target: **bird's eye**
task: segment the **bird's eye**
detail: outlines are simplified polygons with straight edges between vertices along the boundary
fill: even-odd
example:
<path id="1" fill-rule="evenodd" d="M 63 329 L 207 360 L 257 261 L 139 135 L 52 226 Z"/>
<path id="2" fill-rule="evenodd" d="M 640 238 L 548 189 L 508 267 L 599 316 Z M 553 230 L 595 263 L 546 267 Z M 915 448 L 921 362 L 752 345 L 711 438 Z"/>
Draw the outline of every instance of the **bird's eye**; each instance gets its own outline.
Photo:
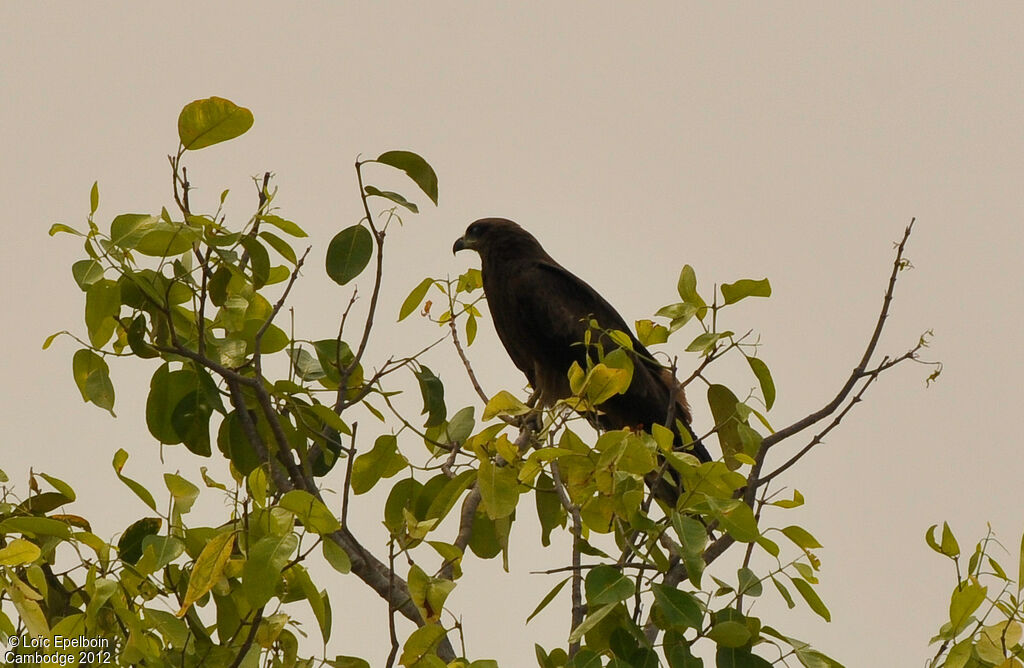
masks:
<path id="1" fill-rule="evenodd" d="M 466 236 L 471 237 L 475 237 L 479 235 L 482 230 L 482 226 L 478 223 L 474 223 L 467 228 Z"/>

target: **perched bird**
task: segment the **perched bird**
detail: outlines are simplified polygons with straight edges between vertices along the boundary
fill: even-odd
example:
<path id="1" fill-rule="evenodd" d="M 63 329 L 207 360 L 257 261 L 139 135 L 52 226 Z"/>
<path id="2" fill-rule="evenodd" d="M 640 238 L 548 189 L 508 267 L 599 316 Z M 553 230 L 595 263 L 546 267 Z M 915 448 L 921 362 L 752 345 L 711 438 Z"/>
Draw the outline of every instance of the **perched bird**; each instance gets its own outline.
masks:
<path id="1" fill-rule="evenodd" d="M 649 431 L 653 424 L 664 424 L 672 414 L 690 434 L 685 440 L 676 432 L 676 448 L 681 449 L 685 441 L 692 441 L 689 450 L 702 461 L 710 461 L 710 455 L 690 429 L 691 414 L 687 403 L 670 370 L 660 364 L 636 338 L 620 314 L 588 284 L 564 268 L 545 251 L 534 236 L 512 221 L 500 218 L 485 218 L 472 223 L 453 246 L 453 253 L 465 249 L 475 250 L 480 256 L 483 287 L 497 333 L 510 357 L 539 395 L 539 405 L 545 407 L 572 395 L 567 374 L 573 362 L 587 369 L 587 349 L 582 343 L 592 319 L 604 330 L 618 330 L 627 334 L 632 342 L 633 375 L 629 388 L 623 393 L 612 396 L 598 407 L 600 412 L 587 417 L 602 429 L 641 428 Z M 605 354 L 619 347 L 606 335 L 600 338 Z"/>

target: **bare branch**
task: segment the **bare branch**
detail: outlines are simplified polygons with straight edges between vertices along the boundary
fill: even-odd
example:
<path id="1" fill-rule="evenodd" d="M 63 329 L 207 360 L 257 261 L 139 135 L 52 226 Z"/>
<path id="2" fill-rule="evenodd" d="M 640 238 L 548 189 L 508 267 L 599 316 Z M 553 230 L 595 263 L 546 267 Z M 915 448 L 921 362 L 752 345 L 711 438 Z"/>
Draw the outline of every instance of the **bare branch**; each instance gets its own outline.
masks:
<path id="1" fill-rule="evenodd" d="M 449 321 L 453 343 L 470 379 L 472 386 L 485 405 L 489 400 L 489 398 L 482 388 L 477 378 L 469 360 L 464 351 L 460 342 L 454 316 Z"/>
<path id="2" fill-rule="evenodd" d="M 390 645 L 391 646 L 386 665 L 387 668 L 393 668 L 399 648 L 398 638 L 396 632 L 393 599 L 392 585 L 394 584 L 395 574 L 394 564 L 395 560 L 394 539 L 389 541 L 389 560 L 388 564 L 389 586 L 389 599 L 388 621 Z"/>
<path id="3" fill-rule="evenodd" d="M 478 486 L 474 484 L 473 488 L 465 498 L 461 508 L 459 530 L 453 544 L 463 552 L 466 550 L 472 537 L 472 525 L 474 517 L 481 500 L 481 496 Z M 440 578 L 451 580 L 454 575 L 454 563 L 451 559 L 443 563 L 439 573 Z"/>
<path id="4" fill-rule="evenodd" d="M 254 336 L 253 353 L 253 362 L 258 374 L 261 374 L 261 353 L 260 349 L 262 339 L 283 306 L 297 278 L 311 247 L 308 246 L 301 256 L 298 260 L 294 268 L 283 292 L 278 300 L 275 304 L 271 312 Z"/>
<path id="5" fill-rule="evenodd" d="M 571 532 L 573 536 L 572 559 L 572 566 L 573 572 L 571 590 L 572 605 L 571 610 L 571 629 L 575 629 L 583 622 L 586 612 L 582 594 L 581 550 L 582 544 L 582 522 L 579 507 L 572 503 L 561 477 L 557 461 L 552 461 L 550 467 L 556 492 L 563 506 L 572 519 Z M 574 656 L 581 646 L 578 640 L 569 646 L 569 657 Z"/>
<path id="6" fill-rule="evenodd" d="M 371 230 L 376 247 L 376 265 L 373 290 L 371 296 L 362 336 L 353 360 L 341 374 L 342 379 L 341 388 L 346 387 L 348 379 L 352 372 L 359 364 L 369 341 L 370 334 L 372 330 L 382 282 L 383 266 L 383 250 L 385 235 L 385 231 L 377 229 L 369 209 L 368 201 L 363 182 L 361 168 L 363 163 L 357 160 L 355 166 L 360 195 L 367 222 Z"/>
<path id="7" fill-rule="evenodd" d="M 915 219 L 912 219 L 907 227 L 901 240 L 898 244 L 895 258 L 879 316 L 874 329 L 860 361 L 851 373 L 850 377 L 832 400 L 819 410 L 786 427 L 766 436 L 762 442 L 753 467 L 748 478 L 749 482 L 743 496 L 745 502 L 752 506 L 755 498 L 756 490 L 760 483 L 760 474 L 767 452 L 776 444 L 794 435 L 833 414 L 850 394 L 858 380 L 863 377 L 877 346 L 888 315 L 893 296 L 898 274 L 905 267 L 904 250 L 912 231 Z"/>
<path id="8" fill-rule="evenodd" d="M 889 368 L 883 359 L 883 363 L 879 369 L 867 376 L 867 380 L 849 402 L 824 429 L 813 437 L 810 442 L 787 461 L 769 474 L 758 478 L 757 485 L 760 488 L 791 467 L 809 452 L 812 448 L 821 443 L 827 434 L 840 424 L 842 420 L 862 398 L 866 391 L 879 376 L 882 367 Z"/>
<path id="9" fill-rule="evenodd" d="M 230 668 L 238 668 L 248 653 L 254 641 L 262 619 L 264 607 L 261 607 L 256 610 L 250 623 L 250 628 L 245 639 L 239 649 L 234 661 L 230 664 Z"/>

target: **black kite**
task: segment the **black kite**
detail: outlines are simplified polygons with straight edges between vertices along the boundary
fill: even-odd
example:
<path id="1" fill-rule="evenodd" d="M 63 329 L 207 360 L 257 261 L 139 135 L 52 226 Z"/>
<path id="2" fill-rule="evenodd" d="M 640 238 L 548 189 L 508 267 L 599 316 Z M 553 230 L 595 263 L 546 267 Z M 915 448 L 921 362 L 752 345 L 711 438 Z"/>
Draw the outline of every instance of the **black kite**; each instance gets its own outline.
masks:
<path id="1" fill-rule="evenodd" d="M 480 254 L 483 287 L 498 335 L 510 357 L 538 393 L 540 406 L 548 406 L 571 395 L 567 373 L 573 362 L 587 369 L 586 350 L 581 343 L 592 319 L 604 330 L 619 330 L 629 335 L 632 341 L 633 375 L 629 389 L 604 401 L 597 416 L 589 416 L 596 425 L 607 430 L 640 427 L 648 431 L 654 423 L 664 424 L 672 412 L 688 432 L 692 453 L 705 462 L 712 458 L 690 429 L 690 412 L 681 389 L 675 383 L 670 370 L 661 365 L 636 338 L 620 314 L 588 284 L 564 268 L 549 255 L 532 235 L 510 220 L 498 218 L 485 218 L 472 223 L 453 247 L 453 252 L 470 248 Z M 606 354 L 618 346 L 605 335 L 601 340 Z M 685 441 L 676 433 L 677 449 Z"/>

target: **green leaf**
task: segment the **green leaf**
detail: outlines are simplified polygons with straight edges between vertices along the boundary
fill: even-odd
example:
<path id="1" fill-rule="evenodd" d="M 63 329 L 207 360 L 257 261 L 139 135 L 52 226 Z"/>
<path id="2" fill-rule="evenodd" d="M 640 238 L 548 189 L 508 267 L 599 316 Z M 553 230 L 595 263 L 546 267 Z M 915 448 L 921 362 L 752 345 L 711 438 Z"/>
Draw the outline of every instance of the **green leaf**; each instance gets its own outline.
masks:
<path id="1" fill-rule="evenodd" d="M 365 268 L 369 262 L 373 252 L 373 239 L 371 233 L 363 225 L 354 225 L 339 232 L 330 242 L 326 256 L 326 271 L 330 278 L 340 285 L 344 285 L 360 274 Z"/>
<path id="2" fill-rule="evenodd" d="M 724 500 L 711 497 L 706 498 L 713 514 L 720 522 L 723 529 L 739 542 L 754 542 L 759 536 L 756 520 L 752 510 L 740 500 Z"/>
<path id="3" fill-rule="evenodd" d="M 170 536 L 149 535 L 143 537 L 142 543 L 143 553 L 142 557 L 136 565 L 137 569 L 141 572 L 155 572 L 163 568 L 172 562 L 185 552 L 185 544 L 177 538 Z"/>
<path id="4" fill-rule="evenodd" d="M 192 228 L 182 223 L 167 223 L 161 220 L 154 223 L 142 237 L 136 241 L 134 248 L 141 254 L 153 257 L 168 257 L 180 254 L 191 249 L 193 244 L 199 237 L 198 233 Z"/>
<path id="5" fill-rule="evenodd" d="M 754 654 L 750 650 L 740 647 L 728 647 L 723 645 L 719 645 L 716 651 L 715 662 L 716 668 L 771 668 L 774 664 Z"/>
<path id="6" fill-rule="evenodd" d="M 357 657 L 341 655 L 337 655 L 334 659 L 325 661 L 327 665 L 333 668 L 371 668 L 370 664 L 366 661 Z"/>
<path id="7" fill-rule="evenodd" d="M 54 536 L 68 541 L 71 536 L 69 524 L 52 518 L 27 516 L 16 516 L 7 518 L 0 523 L 0 534 L 20 533 L 31 537 Z"/>
<path id="8" fill-rule="evenodd" d="M 772 581 L 783 598 L 786 602 L 788 607 L 791 609 L 795 607 L 795 603 L 789 591 L 781 582 L 772 576 Z"/>
<path id="9" fill-rule="evenodd" d="M 0 566 L 9 567 L 20 566 L 34 562 L 41 555 L 41 551 L 39 547 L 33 543 L 27 540 L 18 538 L 9 541 L 7 545 L 0 549 Z"/>
<path id="10" fill-rule="evenodd" d="M 235 535 L 233 531 L 222 531 L 208 541 L 198 557 L 190 573 L 188 586 L 181 607 L 177 613 L 179 618 L 184 616 L 190 607 L 194 603 L 211 590 L 220 578 L 231 554 L 234 543 Z"/>
<path id="11" fill-rule="evenodd" d="M 677 291 L 684 303 L 696 309 L 695 313 L 699 319 L 703 320 L 706 312 L 706 303 L 697 291 L 697 281 L 694 269 L 688 264 L 682 268 L 677 284 Z M 684 315 L 685 319 L 689 319 L 689 315 Z M 672 316 L 674 320 L 676 316 Z"/>
<path id="12" fill-rule="evenodd" d="M 162 518 L 149 517 L 138 520 L 125 529 L 117 545 L 119 555 L 122 560 L 131 564 L 137 564 L 143 553 L 143 542 L 147 537 L 156 535 L 160 530 L 162 523 Z"/>
<path id="13" fill-rule="evenodd" d="M 549 604 L 553 600 L 569 581 L 571 578 L 567 577 L 555 585 L 545 596 L 529 616 L 524 620 L 527 624 Z"/>
<path id="14" fill-rule="evenodd" d="M 738 584 L 737 593 L 757 597 L 764 593 L 760 578 L 750 569 L 742 566 L 737 572 L 738 580 Z"/>
<path id="15" fill-rule="evenodd" d="M 761 359 L 748 356 L 746 359 L 760 385 L 765 402 L 766 409 L 770 410 L 774 403 L 776 396 L 776 390 L 772 376 L 768 367 Z"/>
<path id="16" fill-rule="evenodd" d="M 433 279 L 429 278 L 425 278 L 412 290 L 403 302 L 401 306 L 398 321 L 402 321 L 418 308 L 430 287 L 433 283 Z"/>
<path id="17" fill-rule="evenodd" d="M 488 517 L 493 520 L 509 516 L 515 510 L 519 496 L 519 483 L 517 473 L 512 467 L 496 465 L 487 458 L 480 462 L 477 479 L 483 505 Z"/>
<path id="18" fill-rule="evenodd" d="M 413 632 L 406 641 L 399 662 L 401 666 L 411 667 L 426 656 L 434 654 L 434 650 L 445 635 L 445 629 L 437 623 L 431 623 L 420 627 Z"/>
<path id="19" fill-rule="evenodd" d="M 246 235 L 240 239 L 240 242 L 247 252 L 249 257 L 254 286 L 257 290 L 265 285 L 269 276 L 270 270 L 270 262 L 269 255 L 265 247 L 261 244 L 257 238 Z"/>
<path id="20" fill-rule="evenodd" d="M 190 451 L 201 456 L 210 456 L 211 450 L 209 431 L 209 422 L 215 407 L 211 404 L 210 393 L 204 385 L 202 377 L 190 366 L 170 372 L 169 364 L 165 363 L 154 372 L 146 405 L 146 420 L 150 433 L 160 442 L 166 444 L 184 443 Z"/>
<path id="21" fill-rule="evenodd" d="M 291 236 L 299 238 L 307 237 L 308 235 L 302 228 L 295 223 L 275 215 L 263 215 L 260 220 L 276 227 Z"/>
<path id="22" fill-rule="evenodd" d="M 719 440 L 729 468 L 735 470 L 739 465 L 734 456 L 738 452 L 742 452 L 743 444 L 739 435 L 738 426 L 740 421 L 737 410 L 738 399 L 728 387 L 718 384 L 713 384 L 708 387 L 707 396 L 708 400 L 716 426 Z"/>
<path id="23" fill-rule="evenodd" d="M 706 635 L 711 639 L 715 641 L 719 646 L 731 648 L 740 648 L 747 644 L 751 639 L 751 635 L 750 631 L 745 624 L 736 621 L 729 620 L 716 623 Z"/>
<path id="24" fill-rule="evenodd" d="M 59 492 L 70 501 L 74 501 L 76 496 L 71 486 L 62 480 L 53 476 L 43 473 L 39 473 L 37 474 L 45 480 Z"/>
<path id="25" fill-rule="evenodd" d="M 315 357 L 304 348 L 300 346 L 290 349 L 289 354 L 292 360 L 292 366 L 300 380 L 309 382 L 318 380 L 326 375 L 325 371 L 317 358 Z"/>
<path id="26" fill-rule="evenodd" d="M 405 208 L 414 213 L 418 213 L 418 207 L 404 198 L 401 194 L 390 191 L 382 191 L 373 186 L 365 186 L 364 190 L 367 196 L 378 196 L 389 200 Z"/>
<path id="27" fill-rule="evenodd" d="M 254 119 L 252 112 L 246 108 L 237 106 L 231 101 L 218 97 L 212 97 L 191 102 L 182 109 L 178 119 L 178 132 L 182 147 L 186 150 L 196 150 L 238 137 L 243 134 L 253 125 Z"/>
<path id="28" fill-rule="evenodd" d="M 84 401 L 93 403 L 97 406 L 106 410 L 115 417 L 113 407 L 115 399 L 114 388 L 109 376 L 109 368 L 104 359 L 87 348 L 76 351 L 73 357 L 73 376 Z"/>
<path id="29" fill-rule="evenodd" d="M 579 641 L 589 630 L 597 625 L 600 621 L 617 607 L 618 603 L 610 603 L 599 608 L 591 609 L 585 619 L 571 632 L 568 641 L 572 643 Z"/>
<path id="30" fill-rule="evenodd" d="M 356 494 L 362 494 L 368 491 L 382 478 L 390 478 L 405 468 L 409 462 L 397 449 L 397 440 L 395 436 L 390 434 L 384 434 L 377 438 L 371 450 L 358 456 L 353 463 L 351 482 L 352 491 Z"/>
<path id="31" fill-rule="evenodd" d="M 94 183 L 90 191 L 90 216 L 94 214 L 97 211 L 99 203 L 99 198 L 98 181 L 94 181 Z"/>
<path id="32" fill-rule="evenodd" d="M 831 616 L 829 611 L 813 588 L 811 584 L 800 578 L 791 578 L 791 580 L 800 594 L 814 612 L 827 621 L 831 621 Z"/>
<path id="33" fill-rule="evenodd" d="M 452 416 L 445 426 L 445 438 L 453 443 L 464 443 L 470 436 L 475 425 L 475 419 L 474 417 L 475 409 L 472 405 L 461 409 Z"/>
<path id="34" fill-rule="evenodd" d="M 322 552 L 325 559 L 335 570 L 345 575 L 351 571 L 351 561 L 346 551 L 339 545 L 329 538 L 322 541 Z"/>
<path id="35" fill-rule="evenodd" d="M 1019 593 L 1024 587 L 1024 534 L 1022 534 L 1021 543 L 1019 553 L 1019 569 L 1017 581 L 1017 589 Z"/>
<path id="36" fill-rule="evenodd" d="M 821 548 L 822 546 L 810 533 L 801 527 L 797 526 L 789 526 L 782 529 L 783 534 L 785 535 L 798 546 L 805 549 Z"/>
<path id="37" fill-rule="evenodd" d="M 390 151 L 382 154 L 377 158 L 377 162 L 389 165 L 405 172 L 431 200 L 436 206 L 438 202 L 438 181 L 437 176 L 432 167 L 421 157 L 414 153 L 406 151 Z"/>
<path id="38" fill-rule="evenodd" d="M 96 259 L 89 258 L 77 261 L 72 266 L 72 274 L 75 281 L 83 291 L 87 291 L 91 285 L 103 278 L 104 272 L 102 264 Z"/>
<path id="39" fill-rule="evenodd" d="M 265 241 L 286 260 L 295 265 L 297 261 L 297 257 L 294 250 L 288 242 L 273 233 L 264 230 L 259 233 L 259 237 Z"/>
<path id="40" fill-rule="evenodd" d="M 297 517 L 308 530 L 318 534 L 330 533 L 341 528 L 337 519 L 320 500 L 304 490 L 291 490 L 284 495 L 279 502 L 280 506 L 295 513 Z"/>
<path id="41" fill-rule="evenodd" d="M 672 512 L 672 519 L 673 526 L 681 542 L 682 550 L 682 559 L 687 572 L 688 579 L 695 587 L 700 587 L 701 578 L 705 565 L 703 554 L 707 541 L 707 531 L 704 525 L 695 519 L 677 512 Z"/>
<path id="42" fill-rule="evenodd" d="M 182 514 L 189 512 L 200 492 L 199 488 L 188 480 L 177 474 L 164 473 L 164 479 L 165 483 L 173 498 L 176 511 Z"/>
<path id="43" fill-rule="evenodd" d="M 726 305 L 735 303 L 747 297 L 770 297 L 771 291 L 769 280 L 767 278 L 759 280 L 743 279 L 731 284 L 727 283 L 721 285 L 721 291 Z"/>
<path id="44" fill-rule="evenodd" d="M 116 326 L 116 319 L 120 313 L 121 299 L 120 288 L 118 282 L 107 279 L 101 279 L 90 285 L 86 292 L 85 322 L 89 333 L 90 343 L 96 348 L 100 348 L 105 345 L 112 335 Z"/>
<path id="45" fill-rule="evenodd" d="M 701 627 L 704 614 L 702 607 L 698 599 L 691 593 L 656 583 L 652 587 L 655 598 L 655 605 L 659 615 L 667 624 L 667 628 L 678 630 Z"/>
<path id="46" fill-rule="evenodd" d="M 588 571 L 585 581 L 586 600 L 590 606 L 598 606 L 625 600 L 633 596 L 635 589 L 635 584 L 614 567 L 606 565 L 601 565 Z"/>
<path id="47" fill-rule="evenodd" d="M 444 401 L 444 388 L 440 379 L 427 367 L 420 364 L 418 368 L 414 373 L 418 381 L 424 405 L 421 414 L 428 415 L 424 427 L 432 427 L 440 425 L 445 420 L 447 411 Z"/>
<path id="48" fill-rule="evenodd" d="M 793 492 L 793 500 L 782 499 L 774 501 L 769 504 L 775 506 L 786 509 L 791 509 L 804 505 L 804 497 L 799 491 L 794 489 Z"/>
<path id="49" fill-rule="evenodd" d="M 127 477 L 122 474 L 123 468 L 129 457 L 128 453 L 123 449 L 119 448 L 113 458 L 112 465 L 118 478 L 127 486 L 148 506 L 154 511 L 157 510 L 155 501 L 151 493 L 142 485 L 134 480 Z"/>
<path id="50" fill-rule="evenodd" d="M 933 550 L 950 558 L 955 559 L 960 555 L 960 548 L 951 530 L 945 521 L 943 525 L 942 539 L 941 544 L 935 540 L 935 531 L 938 525 L 933 525 L 926 531 L 926 540 L 928 544 Z"/>
<path id="51" fill-rule="evenodd" d="M 78 236 L 82 236 L 82 234 L 73 228 L 63 223 L 55 223 L 51 225 L 48 233 L 51 237 L 62 232 Z"/>
<path id="52" fill-rule="evenodd" d="M 147 214 L 120 214 L 113 219 L 110 230 L 110 239 L 113 244 L 127 250 L 134 249 L 136 244 L 161 220 L 157 217 Z"/>
<path id="53" fill-rule="evenodd" d="M 976 579 L 972 577 L 969 582 L 962 583 L 952 594 L 949 611 L 949 615 L 953 638 L 963 631 L 971 621 L 973 613 L 984 603 L 988 588 L 979 584 Z"/>
<path id="54" fill-rule="evenodd" d="M 298 539 L 292 532 L 281 535 L 268 534 L 262 537 L 251 548 L 242 571 L 242 588 L 247 600 L 254 609 L 262 607 L 274 596 L 276 587 L 281 578 L 281 572 L 298 545 Z"/>
<path id="55" fill-rule="evenodd" d="M 942 552 L 947 555 L 954 558 L 959 556 L 960 550 L 958 543 L 949 527 L 948 523 L 944 522 L 941 543 Z"/>
<path id="56" fill-rule="evenodd" d="M 425 519 L 435 519 L 440 520 L 444 519 L 458 501 L 464 491 L 469 488 L 476 479 L 476 472 L 471 470 L 465 470 L 446 482 L 442 488 L 431 500 L 425 515 Z"/>

